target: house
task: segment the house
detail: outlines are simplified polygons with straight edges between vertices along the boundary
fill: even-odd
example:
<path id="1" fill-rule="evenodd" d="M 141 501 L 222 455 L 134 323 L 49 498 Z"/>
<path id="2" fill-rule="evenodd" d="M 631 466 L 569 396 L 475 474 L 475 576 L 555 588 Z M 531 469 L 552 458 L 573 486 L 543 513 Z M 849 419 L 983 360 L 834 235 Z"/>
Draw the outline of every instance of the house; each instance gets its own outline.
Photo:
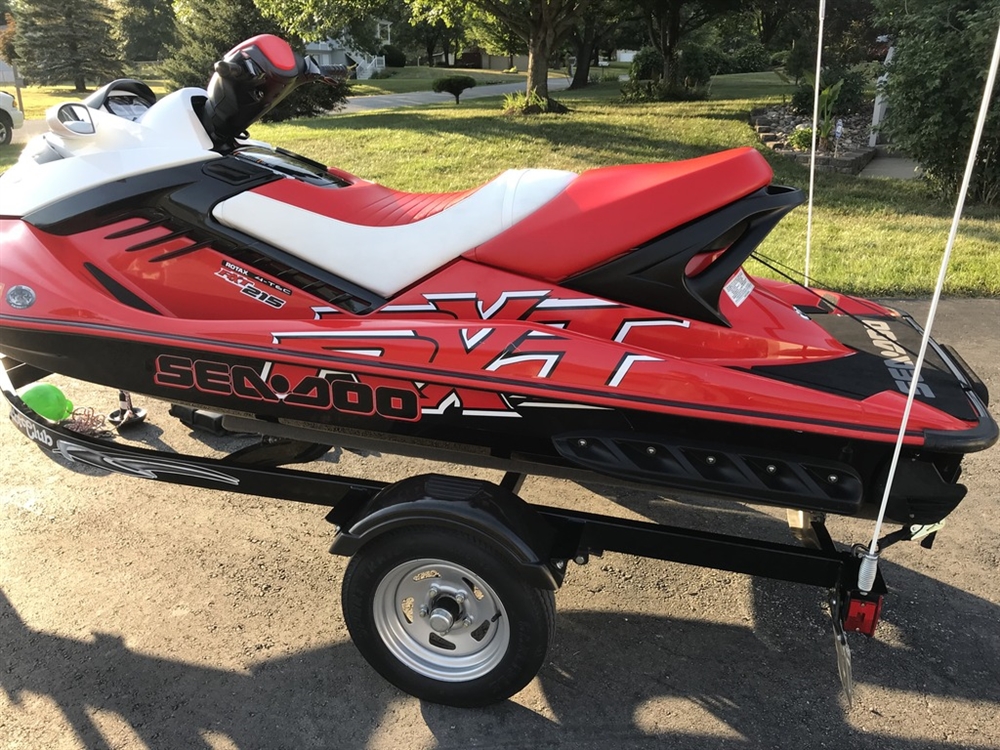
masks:
<path id="1" fill-rule="evenodd" d="M 347 35 L 334 38 L 329 38 L 321 42 L 315 42 L 306 45 L 306 54 L 313 56 L 320 65 L 344 65 L 348 67 L 355 67 L 357 80 L 365 80 L 371 78 L 373 74 L 385 68 L 385 60 L 384 56 L 373 55 L 354 49 Z M 377 21 L 377 37 L 383 46 L 391 43 L 391 21 Z"/>

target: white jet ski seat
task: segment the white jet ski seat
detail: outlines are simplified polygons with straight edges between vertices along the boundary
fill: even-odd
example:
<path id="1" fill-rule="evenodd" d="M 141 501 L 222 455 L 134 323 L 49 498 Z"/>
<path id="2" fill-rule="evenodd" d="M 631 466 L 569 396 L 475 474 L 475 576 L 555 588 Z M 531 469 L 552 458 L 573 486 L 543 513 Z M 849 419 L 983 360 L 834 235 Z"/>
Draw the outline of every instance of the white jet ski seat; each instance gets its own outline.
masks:
<path id="1" fill-rule="evenodd" d="M 311 185 L 288 177 L 240 194 L 217 204 L 212 215 L 224 225 L 260 239 L 314 265 L 388 298 L 455 258 L 504 232 L 557 196 L 577 177 L 576 173 L 546 169 L 509 170 L 477 189 L 459 193 L 439 194 L 403 193 L 361 180 L 340 189 Z"/>

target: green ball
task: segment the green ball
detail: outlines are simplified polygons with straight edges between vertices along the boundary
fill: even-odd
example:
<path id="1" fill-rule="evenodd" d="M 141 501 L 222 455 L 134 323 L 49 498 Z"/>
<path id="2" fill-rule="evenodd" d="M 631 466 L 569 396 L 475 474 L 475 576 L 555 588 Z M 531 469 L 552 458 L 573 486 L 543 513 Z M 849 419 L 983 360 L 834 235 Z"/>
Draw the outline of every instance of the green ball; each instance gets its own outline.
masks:
<path id="1" fill-rule="evenodd" d="M 45 383 L 40 383 L 29 386 L 20 393 L 20 397 L 28 407 L 41 416 L 53 421 L 60 421 L 69 417 L 73 411 L 73 405 L 57 386 Z"/>

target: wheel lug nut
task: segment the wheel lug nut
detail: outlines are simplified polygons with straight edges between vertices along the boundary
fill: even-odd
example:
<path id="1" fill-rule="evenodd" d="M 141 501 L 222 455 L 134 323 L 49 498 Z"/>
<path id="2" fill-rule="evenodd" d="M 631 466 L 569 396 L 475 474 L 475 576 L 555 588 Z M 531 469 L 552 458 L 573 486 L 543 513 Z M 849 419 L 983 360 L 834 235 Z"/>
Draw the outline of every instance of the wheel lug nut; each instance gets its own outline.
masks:
<path id="1" fill-rule="evenodd" d="M 472 624 L 473 620 L 472 616 L 468 616 L 463 619 L 463 623 L 464 627 L 468 627 Z"/>
<path id="2" fill-rule="evenodd" d="M 425 606 L 421 606 L 419 609 L 419 616 L 423 618 L 427 617 L 428 613 L 428 608 Z"/>
<path id="3" fill-rule="evenodd" d="M 455 595 L 455 600 L 460 606 L 466 599 L 466 597 L 464 593 L 459 593 Z"/>

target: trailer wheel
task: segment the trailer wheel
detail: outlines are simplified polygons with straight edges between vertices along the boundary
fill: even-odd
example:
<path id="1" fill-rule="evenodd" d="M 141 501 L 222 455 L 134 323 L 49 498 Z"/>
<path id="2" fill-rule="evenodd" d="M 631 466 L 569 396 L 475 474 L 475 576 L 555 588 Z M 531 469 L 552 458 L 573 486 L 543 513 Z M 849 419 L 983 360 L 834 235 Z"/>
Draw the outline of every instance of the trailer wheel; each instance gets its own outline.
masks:
<path id="1" fill-rule="evenodd" d="M 420 699 L 458 707 L 484 706 L 510 697 L 530 682 L 540 668 L 554 634 L 555 614 L 554 593 L 527 584 L 508 555 L 485 539 L 475 535 L 432 527 L 416 527 L 386 534 L 364 545 L 353 557 L 343 578 L 342 601 L 345 619 L 354 642 L 368 662 L 388 681 Z"/>

